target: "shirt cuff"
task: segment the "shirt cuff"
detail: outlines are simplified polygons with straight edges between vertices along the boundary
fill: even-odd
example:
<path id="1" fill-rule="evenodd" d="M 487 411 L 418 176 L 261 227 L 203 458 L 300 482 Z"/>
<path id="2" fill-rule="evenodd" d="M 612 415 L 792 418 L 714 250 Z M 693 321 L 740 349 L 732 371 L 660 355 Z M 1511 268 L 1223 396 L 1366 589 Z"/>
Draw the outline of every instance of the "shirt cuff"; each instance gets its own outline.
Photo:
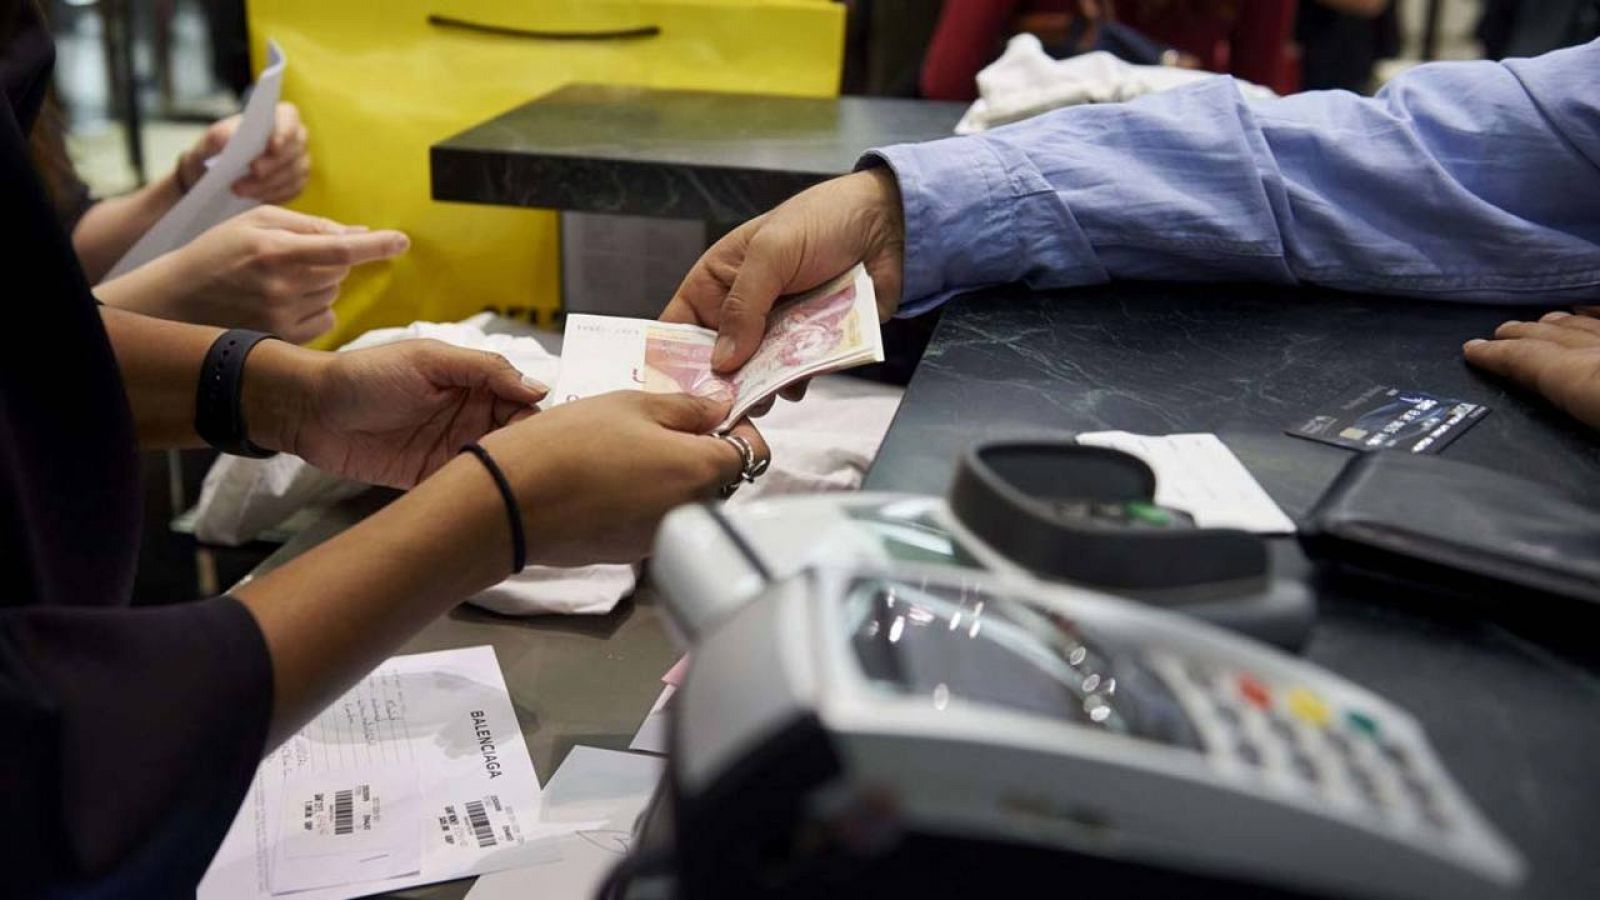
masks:
<path id="1" fill-rule="evenodd" d="M 997 159 L 978 141 L 956 137 L 919 144 L 903 144 L 869 150 L 858 164 L 858 169 L 880 164 L 889 166 L 899 184 L 905 223 L 902 300 L 897 316 L 914 316 L 938 307 L 962 287 L 974 287 L 990 282 L 988 271 L 996 267 L 995 256 L 1003 256 L 1009 247 L 1003 231 L 993 226 L 997 210 L 1007 201 L 1006 176 Z"/>
<path id="2" fill-rule="evenodd" d="M 1037 287 L 1103 282 L 1107 277 L 1084 233 L 1059 196 L 1022 149 L 981 135 L 870 149 L 857 164 L 858 169 L 884 164 L 895 174 L 901 193 L 905 225 L 902 304 L 897 315 L 912 316 L 931 310 L 956 295 L 992 285 L 1026 281 Z"/>

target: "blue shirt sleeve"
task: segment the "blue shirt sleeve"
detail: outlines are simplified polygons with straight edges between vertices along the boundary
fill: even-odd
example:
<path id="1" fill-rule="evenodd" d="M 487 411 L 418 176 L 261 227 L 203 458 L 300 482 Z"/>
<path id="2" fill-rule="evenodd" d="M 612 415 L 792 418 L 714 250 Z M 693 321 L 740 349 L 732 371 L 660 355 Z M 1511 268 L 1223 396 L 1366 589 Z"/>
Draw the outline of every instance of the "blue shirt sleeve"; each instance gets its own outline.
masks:
<path id="1" fill-rule="evenodd" d="M 906 221 L 904 316 L 922 312 L 961 290 L 1020 280 L 1040 289 L 1098 283 L 1114 278 L 1312 283 L 1350 290 L 1459 300 L 1541 303 L 1600 298 L 1600 41 L 1527 60 L 1430 64 L 1412 69 L 1370 99 L 1344 92 L 1317 92 L 1248 103 L 1225 76 L 1123 104 L 1069 108 L 980 135 L 873 150 L 862 162 L 889 164 L 901 187 Z"/>

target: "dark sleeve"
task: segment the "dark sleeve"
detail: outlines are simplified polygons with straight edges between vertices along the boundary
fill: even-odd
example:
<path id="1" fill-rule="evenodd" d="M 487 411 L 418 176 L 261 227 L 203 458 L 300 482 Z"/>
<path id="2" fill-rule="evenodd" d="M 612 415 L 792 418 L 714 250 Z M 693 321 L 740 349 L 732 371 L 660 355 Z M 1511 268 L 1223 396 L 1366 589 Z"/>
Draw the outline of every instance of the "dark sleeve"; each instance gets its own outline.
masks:
<path id="1" fill-rule="evenodd" d="M 103 896 L 190 896 L 236 813 L 263 753 L 272 700 L 271 662 L 255 618 L 235 599 L 225 596 L 195 603 L 141 608 L 29 608 L 0 610 L 0 845 L 9 861 L 2 879 L 21 896 L 88 889 Z"/>

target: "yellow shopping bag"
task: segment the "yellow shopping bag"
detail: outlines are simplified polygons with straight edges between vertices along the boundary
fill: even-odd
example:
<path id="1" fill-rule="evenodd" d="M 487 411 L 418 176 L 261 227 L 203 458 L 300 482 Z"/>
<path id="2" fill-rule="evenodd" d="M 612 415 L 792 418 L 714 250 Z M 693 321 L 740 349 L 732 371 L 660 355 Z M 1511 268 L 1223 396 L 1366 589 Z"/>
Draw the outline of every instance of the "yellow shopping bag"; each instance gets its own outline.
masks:
<path id="1" fill-rule="evenodd" d="M 412 239 L 411 251 L 396 261 L 361 267 L 346 282 L 336 306 L 340 324 L 314 345 L 335 347 L 367 330 L 419 320 L 454 321 L 488 308 L 547 321 L 561 302 L 556 213 L 531 210 L 435 202 L 430 198 L 429 145 L 569 82 L 587 82 L 828 97 L 837 92 L 844 34 L 844 8 L 821 0 L 249 0 L 249 25 L 258 68 L 268 37 L 280 43 L 288 59 L 283 98 L 296 102 L 311 133 L 312 178 L 294 208 L 345 222 L 404 230 Z"/>

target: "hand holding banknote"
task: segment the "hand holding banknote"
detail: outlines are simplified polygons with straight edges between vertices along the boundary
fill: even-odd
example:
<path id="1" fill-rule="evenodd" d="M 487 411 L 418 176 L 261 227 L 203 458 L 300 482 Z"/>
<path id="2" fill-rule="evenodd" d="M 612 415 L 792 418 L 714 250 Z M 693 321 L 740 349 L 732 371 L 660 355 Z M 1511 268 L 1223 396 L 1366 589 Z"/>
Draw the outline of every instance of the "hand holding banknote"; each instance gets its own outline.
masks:
<path id="1" fill-rule="evenodd" d="M 615 317 L 576 315 L 568 316 L 561 374 L 553 395 L 556 404 L 619 390 L 642 390 L 649 393 L 728 394 L 733 406 L 716 430 L 725 431 L 782 389 L 820 374 L 884 359 L 873 282 L 860 265 L 799 296 L 786 299 L 768 315 L 759 344 L 736 371 L 718 372 L 713 363 L 719 338 L 717 332 L 699 326 Z"/>
<path id="2" fill-rule="evenodd" d="M 716 329 L 720 333 L 712 359 L 712 370 L 727 375 L 744 366 L 760 346 L 774 306 L 782 297 L 811 290 L 859 262 L 876 287 L 876 314 L 880 321 L 892 315 L 900 303 L 905 236 L 903 214 L 897 181 L 887 169 L 877 168 L 830 180 L 798 194 L 775 209 L 735 229 L 706 251 L 684 280 L 661 316 L 663 322 L 691 324 Z"/>

